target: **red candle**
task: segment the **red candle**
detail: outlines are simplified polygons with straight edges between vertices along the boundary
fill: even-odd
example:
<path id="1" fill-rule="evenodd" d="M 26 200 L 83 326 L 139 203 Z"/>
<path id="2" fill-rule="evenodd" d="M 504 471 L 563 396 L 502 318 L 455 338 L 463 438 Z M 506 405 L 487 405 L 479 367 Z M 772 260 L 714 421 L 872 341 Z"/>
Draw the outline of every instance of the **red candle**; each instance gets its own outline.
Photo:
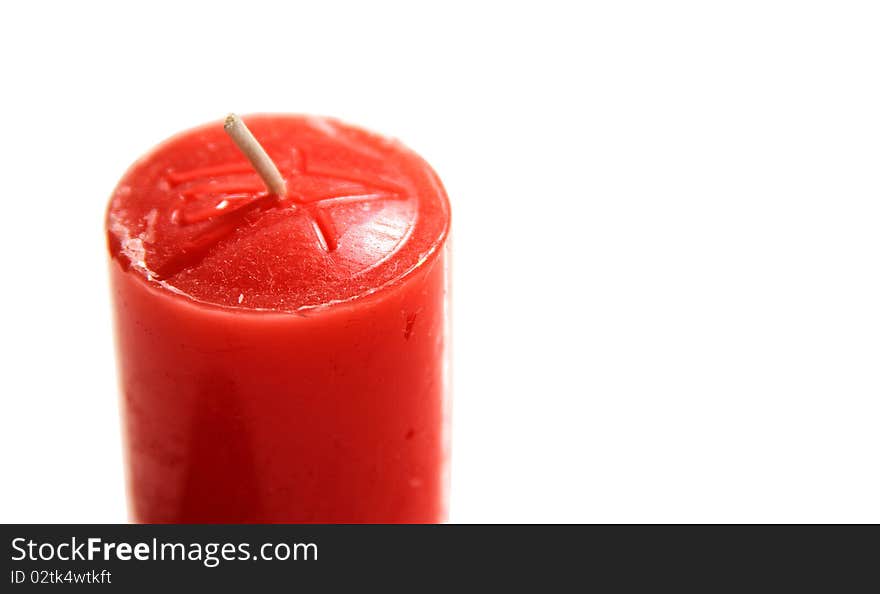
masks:
<path id="1" fill-rule="evenodd" d="M 261 177 L 219 123 L 190 130 L 163 143 L 127 171 L 110 200 L 107 225 L 130 505 L 134 521 L 153 523 L 312 522 L 435 522 L 445 520 L 447 447 L 446 348 L 449 206 L 441 181 L 423 160 L 399 143 L 329 119 L 286 115 L 248 116 L 245 121 L 281 175 L 275 188 L 270 175 Z"/>

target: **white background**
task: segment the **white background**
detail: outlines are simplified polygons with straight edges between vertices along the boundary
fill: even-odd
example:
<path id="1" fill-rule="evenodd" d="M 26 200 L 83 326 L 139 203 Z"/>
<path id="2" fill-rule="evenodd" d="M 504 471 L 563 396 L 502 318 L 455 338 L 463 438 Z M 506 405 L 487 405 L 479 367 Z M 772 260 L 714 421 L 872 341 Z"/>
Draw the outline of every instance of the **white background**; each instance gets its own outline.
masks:
<path id="1" fill-rule="evenodd" d="M 879 522 L 880 489 L 880 16 L 870 2 L 606 2 L 402 3 L 248 2 L 5 3 L 0 16 L 2 193 L 0 251 L 2 357 L 0 427 L 0 520 L 26 522 L 113 522 L 126 520 L 102 222 L 105 201 L 126 167 L 151 146 L 176 131 L 235 112 L 298 111 L 337 116 L 402 139 L 435 166 L 452 197 L 454 224 L 454 437 L 452 522 Z"/>

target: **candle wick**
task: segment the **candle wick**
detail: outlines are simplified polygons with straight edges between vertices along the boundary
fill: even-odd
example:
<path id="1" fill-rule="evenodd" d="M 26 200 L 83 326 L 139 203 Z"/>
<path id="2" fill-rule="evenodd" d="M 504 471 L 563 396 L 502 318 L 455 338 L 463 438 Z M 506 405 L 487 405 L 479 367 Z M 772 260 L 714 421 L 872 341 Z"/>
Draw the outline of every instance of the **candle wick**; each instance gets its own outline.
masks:
<path id="1" fill-rule="evenodd" d="M 225 118 L 224 129 L 247 158 L 260 176 L 270 192 L 282 198 L 286 196 L 286 184 L 278 168 L 238 115 L 230 114 Z"/>

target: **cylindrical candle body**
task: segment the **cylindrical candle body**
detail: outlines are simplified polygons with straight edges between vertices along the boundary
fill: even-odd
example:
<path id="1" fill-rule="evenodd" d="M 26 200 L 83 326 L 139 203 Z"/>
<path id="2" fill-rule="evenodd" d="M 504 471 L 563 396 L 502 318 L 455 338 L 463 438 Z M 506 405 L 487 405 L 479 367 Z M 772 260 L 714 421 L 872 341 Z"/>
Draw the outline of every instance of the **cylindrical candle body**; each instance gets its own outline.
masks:
<path id="1" fill-rule="evenodd" d="M 132 167 L 117 187 L 108 211 L 111 276 L 132 518 L 141 522 L 217 523 L 238 522 L 435 522 L 445 520 L 448 434 L 446 377 L 449 208 L 444 191 L 429 166 L 401 145 L 331 120 L 293 116 L 256 116 L 245 119 L 285 177 L 290 191 L 285 199 L 269 195 L 218 124 L 202 127 L 169 140 Z"/>

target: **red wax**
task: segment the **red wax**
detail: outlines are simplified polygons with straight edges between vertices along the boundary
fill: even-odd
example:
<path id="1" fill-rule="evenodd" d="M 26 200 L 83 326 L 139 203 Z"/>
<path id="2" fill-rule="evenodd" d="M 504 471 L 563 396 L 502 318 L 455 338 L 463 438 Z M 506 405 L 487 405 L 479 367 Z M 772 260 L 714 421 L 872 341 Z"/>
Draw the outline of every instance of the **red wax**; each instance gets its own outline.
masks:
<path id="1" fill-rule="evenodd" d="M 444 520 L 447 451 L 446 340 L 448 200 L 436 175 L 422 159 L 399 143 L 329 119 L 286 115 L 247 116 L 243 119 L 284 175 L 289 190 L 283 199 L 270 193 L 218 122 L 188 131 L 163 143 L 128 170 L 113 195 L 106 215 L 131 513 L 134 521 L 155 523 L 312 522 L 436 522 Z"/>

